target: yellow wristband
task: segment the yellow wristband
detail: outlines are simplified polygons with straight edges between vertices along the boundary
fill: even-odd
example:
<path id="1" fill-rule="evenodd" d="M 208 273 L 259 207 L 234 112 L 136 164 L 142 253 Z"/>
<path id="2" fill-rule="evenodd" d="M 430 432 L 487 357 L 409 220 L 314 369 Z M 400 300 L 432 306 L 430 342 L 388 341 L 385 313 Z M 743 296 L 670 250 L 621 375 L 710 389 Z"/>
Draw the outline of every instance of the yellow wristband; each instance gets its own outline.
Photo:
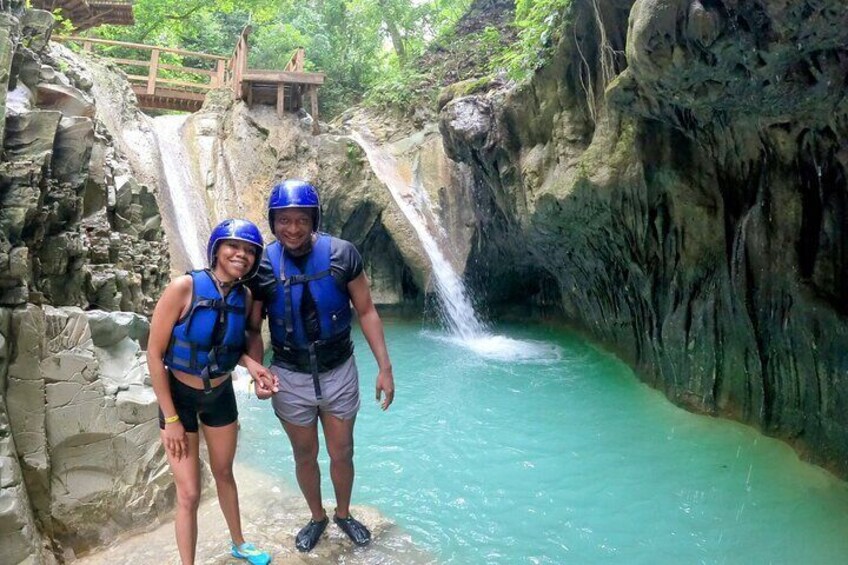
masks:
<path id="1" fill-rule="evenodd" d="M 178 422 L 180 420 L 179 415 L 173 415 L 175 416 L 167 417 L 163 421 L 167 424 Z"/>

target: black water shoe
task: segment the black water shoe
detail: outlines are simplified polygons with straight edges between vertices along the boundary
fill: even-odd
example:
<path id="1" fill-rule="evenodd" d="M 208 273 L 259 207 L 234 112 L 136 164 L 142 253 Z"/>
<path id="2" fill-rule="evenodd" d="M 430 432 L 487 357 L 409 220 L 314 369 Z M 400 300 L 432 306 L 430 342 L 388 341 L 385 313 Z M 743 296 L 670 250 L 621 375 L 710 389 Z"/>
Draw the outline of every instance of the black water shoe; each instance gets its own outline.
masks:
<path id="1" fill-rule="evenodd" d="M 325 516 L 323 520 L 317 521 L 310 519 L 309 523 L 302 528 L 298 533 L 296 537 L 296 548 L 302 552 L 309 552 L 316 546 L 329 521 L 328 517 Z"/>
<path id="2" fill-rule="evenodd" d="M 347 518 L 340 518 L 334 514 L 334 521 L 343 532 L 358 546 L 362 546 L 367 545 L 370 541 L 371 535 L 366 526 L 349 515 Z"/>

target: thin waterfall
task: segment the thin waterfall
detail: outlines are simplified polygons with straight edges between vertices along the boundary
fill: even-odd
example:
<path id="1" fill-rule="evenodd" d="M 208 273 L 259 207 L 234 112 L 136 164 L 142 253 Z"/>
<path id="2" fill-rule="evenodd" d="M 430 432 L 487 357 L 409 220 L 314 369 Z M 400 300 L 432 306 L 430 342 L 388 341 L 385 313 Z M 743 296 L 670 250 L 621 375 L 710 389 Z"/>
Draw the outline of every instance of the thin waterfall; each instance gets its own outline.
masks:
<path id="1" fill-rule="evenodd" d="M 161 167 L 164 177 L 174 225 L 187 263 L 182 270 L 203 268 L 207 266 L 205 251 L 206 243 L 211 230 L 210 219 L 211 213 L 207 206 L 204 191 L 191 173 L 193 169 L 190 155 L 182 138 L 182 129 L 190 115 L 162 115 L 153 119 L 154 130 L 157 138 L 161 157 Z M 238 365 L 233 372 L 234 385 L 240 391 L 248 394 L 250 381 L 247 369 Z"/>
<path id="2" fill-rule="evenodd" d="M 171 203 L 175 226 L 178 232 L 188 265 L 192 269 L 202 268 L 206 265 L 205 250 L 205 240 L 210 231 L 209 216 L 203 195 L 197 190 L 191 172 L 190 161 L 181 136 L 181 130 L 189 115 L 166 115 L 154 118 L 153 122 L 162 161 L 162 169 L 166 182 Z"/>
<path id="3" fill-rule="evenodd" d="M 435 287 L 442 303 L 445 323 L 452 334 L 463 339 L 469 339 L 481 337 L 487 334 L 485 326 L 477 318 L 463 282 L 446 257 L 437 239 L 446 241 L 447 239 L 436 214 L 432 210 L 426 191 L 420 181 L 420 176 L 416 174 L 411 184 L 407 182 L 399 175 L 395 158 L 386 151 L 378 147 L 361 133 L 354 131 L 350 136 L 365 152 L 373 170 L 377 176 L 389 189 L 395 201 L 415 231 L 431 263 Z"/>

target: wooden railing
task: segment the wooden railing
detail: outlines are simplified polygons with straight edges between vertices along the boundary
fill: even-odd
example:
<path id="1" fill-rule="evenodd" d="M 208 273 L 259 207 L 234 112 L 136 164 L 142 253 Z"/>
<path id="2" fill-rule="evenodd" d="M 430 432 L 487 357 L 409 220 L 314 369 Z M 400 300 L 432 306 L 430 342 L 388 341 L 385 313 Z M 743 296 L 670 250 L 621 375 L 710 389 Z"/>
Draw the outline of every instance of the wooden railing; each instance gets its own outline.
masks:
<path id="1" fill-rule="evenodd" d="M 229 59 L 227 80 L 232 86 L 234 98 L 239 99 L 243 97 L 242 86 L 243 75 L 247 69 L 247 61 L 249 49 L 247 39 L 253 29 L 248 25 L 242 31 L 236 45 L 232 57 Z"/>
<path id="2" fill-rule="evenodd" d="M 304 72 L 305 52 L 303 48 L 297 48 L 293 53 L 283 71 L 298 72 Z"/>
<path id="3" fill-rule="evenodd" d="M 156 91 L 157 86 L 161 86 L 203 93 L 226 84 L 226 71 L 229 60 L 227 57 L 178 49 L 152 46 L 142 44 L 73 36 L 53 36 L 54 40 L 81 44 L 84 51 L 91 52 L 95 46 L 107 48 L 120 48 L 137 52 L 149 52 L 149 56 L 144 59 L 110 57 L 101 51 L 97 52 L 104 58 L 115 63 L 125 71 L 130 82 L 135 86 L 144 86 L 146 94 L 153 95 Z M 168 53 L 209 62 L 209 68 L 202 68 L 168 64 L 159 60 L 162 53 Z M 160 75 L 163 69 L 182 74 L 182 79 Z M 130 72 L 133 67 L 149 69 L 146 75 Z M 182 80 L 195 77 L 199 80 Z"/>
<path id="4" fill-rule="evenodd" d="M 196 111 L 201 108 L 207 93 L 212 89 L 224 87 L 232 90 L 234 99 L 245 100 L 248 106 L 258 103 L 275 105 L 281 119 L 285 111 L 295 112 L 303 107 L 303 98 L 308 95 L 311 106 L 314 133 L 318 131 L 318 109 L 317 90 L 324 81 L 324 73 L 304 72 L 305 54 L 302 48 L 295 49 L 282 71 L 266 69 L 250 69 L 248 63 L 250 26 L 246 26 L 241 32 L 232 56 L 226 57 L 172 48 L 75 36 L 53 36 L 55 40 L 81 44 L 84 51 L 92 52 L 96 47 L 101 57 L 116 64 L 124 70 L 142 108 L 163 108 Z M 162 60 L 161 54 L 172 54 L 180 57 L 179 62 L 190 60 L 205 62 L 208 68 L 167 63 Z M 133 58 L 139 52 L 143 52 L 144 58 Z M 137 69 L 147 69 L 146 74 L 141 74 Z M 109 56 L 117 50 L 121 56 Z"/>

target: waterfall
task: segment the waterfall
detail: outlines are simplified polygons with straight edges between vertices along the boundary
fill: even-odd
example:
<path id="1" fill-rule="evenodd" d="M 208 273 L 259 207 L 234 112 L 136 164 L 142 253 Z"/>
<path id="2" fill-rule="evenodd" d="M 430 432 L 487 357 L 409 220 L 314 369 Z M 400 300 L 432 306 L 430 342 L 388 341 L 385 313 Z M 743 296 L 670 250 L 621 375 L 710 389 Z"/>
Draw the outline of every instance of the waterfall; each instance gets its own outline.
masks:
<path id="1" fill-rule="evenodd" d="M 435 287 L 442 304 L 443 318 L 450 335 L 446 336 L 425 332 L 426 337 L 468 349 L 482 357 L 504 361 L 539 363 L 555 362 L 561 358 L 562 352 L 560 347 L 548 343 L 529 340 L 518 340 L 490 333 L 487 327 L 477 318 L 467 291 L 461 279 L 443 251 L 449 249 L 448 237 L 431 205 L 416 164 L 412 182 L 405 181 L 399 173 L 396 159 L 384 149 L 377 147 L 367 134 L 353 131 L 349 137 L 364 150 L 371 166 L 379 180 L 385 184 L 417 235 L 431 263 Z"/>
<path id="2" fill-rule="evenodd" d="M 206 266 L 205 248 L 206 240 L 211 229 L 209 225 L 209 215 L 202 192 L 198 190 L 191 173 L 192 169 L 189 156 L 181 136 L 181 130 L 188 117 L 187 115 L 167 115 L 154 118 L 153 123 L 160 151 L 162 172 L 167 186 L 167 195 L 170 200 L 175 227 L 189 268 L 196 269 Z"/>
<path id="3" fill-rule="evenodd" d="M 415 231 L 431 263 L 435 287 L 443 307 L 443 318 L 452 334 L 463 339 L 472 339 L 486 335 L 486 328 L 477 318 L 465 287 L 459 276 L 441 250 L 445 247 L 438 242 L 447 240 L 446 236 L 437 216 L 433 211 L 427 194 L 420 180 L 420 176 L 416 174 L 411 184 L 405 181 L 398 172 L 395 158 L 386 151 L 378 147 L 361 133 L 354 131 L 350 136 L 364 151 L 376 175 L 389 189 L 395 201 Z"/>

